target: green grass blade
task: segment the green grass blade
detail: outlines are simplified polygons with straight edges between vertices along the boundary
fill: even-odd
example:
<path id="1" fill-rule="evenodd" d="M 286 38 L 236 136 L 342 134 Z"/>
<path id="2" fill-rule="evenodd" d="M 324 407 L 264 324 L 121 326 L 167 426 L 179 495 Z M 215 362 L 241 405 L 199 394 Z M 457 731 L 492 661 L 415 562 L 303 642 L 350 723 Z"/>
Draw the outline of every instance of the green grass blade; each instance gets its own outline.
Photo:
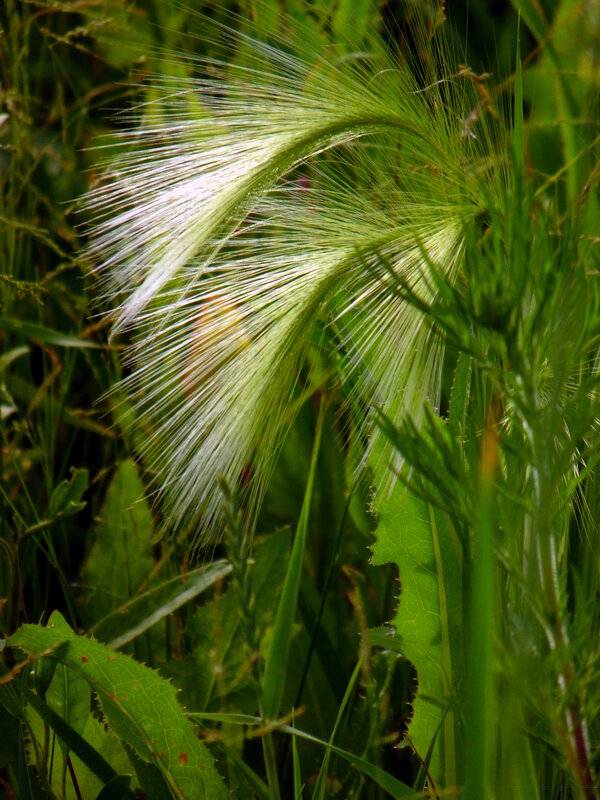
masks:
<path id="1" fill-rule="evenodd" d="M 62 333 L 44 326 L 10 317 L 0 317 L 0 330 L 11 333 L 18 334 L 26 338 L 42 342 L 45 344 L 67 348 L 90 349 L 97 349 L 103 347 L 100 344 L 71 335 Z"/>
<path id="2" fill-rule="evenodd" d="M 421 792 L 416 792 L 410 787 L 381 768 L 373 764 L 363 757 L 357 756 L 341 748 L 320 739 L 310 734 L 288 725 L 280 727 L 281 731 L 320 745 L 328 749 L 348 762 L 362 773 L 371 779 L 394 798 L 405 798 L 409 800 L 422 800 L 423 796 Z"/>
<path id="3" fill-rule="evenodd" d="M 332 745 L 338 728 L 345 710 L 353 691 L 360 672 L 361 662 L 359 661 L 354 669 L 338 711 L 332 732 L 329 739 L 329 745 Z M 326 781 L 332 749 L 328 748 L 325 753 L 313 794 L 313 800 L 325 800 Z"/>
<path id="4" fill-rule="evenodd" d="M 272 800 L 272 796 L 268 787 L 256 773 L 245 762 L 232 748 L 227 747 L 223 742 L 221 746 L 229 759 L 233 762 L 235 766 L 244 777 L 256 795 L 259 800 Z"/>
<path id="5" fill-rule="evenodd" d="M 283 693 L 293 625 L 297 606 L 312 494 L 325 411 L 325 398 L 323 394 L 316 430 L 307 483 L 299 521 L 275 621 L 270 648 L 266 661 L 262 685 L 263 712 L 266 719 L 275 719 L 279 713 Z"/>
<path id="6" fill-rule="evenodd" d="M 543 44 L 545 53 L 551 64 L 556 76 L 555 81 L 556 100 L 559 114 L 559 123 L 563 145 L 569 193 L 573 198 L 577 194 L 579 167 L 578 162 L 579 147 L 576 130 L 572 120 L 576 120 L 579 114 L 576 100 L 569 81 L 569 77 L 561 62 L 561 58 L 555 47 L 551 37 L 552 25 L 547 22 L 540 4 L 534 0 L 512 0 L 513 4 L 539 43 Z"/>
<path id="7" fill-rule="evenodd" d="M 524 21 L 534 35 L 538 42 L 541 42 L 545 37 L 547 33 L 547 23 L 544 17 L 540 4 L 534 0 L 512 0 L 513 4 Z"/>
<path id="8" fill-rule="evenodd" d="M 449 430 L 453 437 L 457 438 L 465 433 L 466 417 L 470 390 L 471 372 L 472 367 L 471 358 L 468 354 L 464 352 L 460 354 L 454 374 L 449 406 L 448 422 Z"/>
<path id="9" fill-rule="evenodd" d="M 224 560 L 220 560 L 182 575 L 178 575 L 132 599 L 102 619 L 90 629 L 89 634 L 106 643 L 115 650 L 130 642 L 212 586 L 218 581 L 228 576 L 232 569 L 230 564 Z"/>
<path id="10" fill-rule="evenodd" d="M 301 769 L 297 745 L 295 736 L 292 740 L 293 779 L 294 789 L 294 800 L 302 800 L 302 787 Z"/>
<path id="11" fill-rule="evenodd" d="M 0 373 L 4 372 L 12 363 L 20 357 L 29 353 L 29 347 L 25 346 L 16 347 L 0 356 Z"/>

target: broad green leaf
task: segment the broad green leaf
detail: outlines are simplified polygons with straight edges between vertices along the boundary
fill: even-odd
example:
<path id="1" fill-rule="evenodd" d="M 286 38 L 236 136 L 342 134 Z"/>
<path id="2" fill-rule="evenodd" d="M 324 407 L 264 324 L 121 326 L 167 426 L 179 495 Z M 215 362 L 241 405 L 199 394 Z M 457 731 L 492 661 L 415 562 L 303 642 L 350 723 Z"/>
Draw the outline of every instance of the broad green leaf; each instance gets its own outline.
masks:
<path id="1" fill-rule="evenodd" d="M 131 776 L 118 775 L 117 771 L 127 772 L 130 767 L 128 760 L 118 739 L 107 732 L 103 724 L 94 718 L 89 711 L 82 736 L 69 725 L 63 718 L 32 692 L 21 686 L 21 691 L 28 704 L 26 712 L 30 730 L 42 748 L 45 734 L 43 723 L 47 724 L 53 733 L 58 737 L 61 747 L 56 746 L 48 780 L 58 793 L 62 792 L 62 779 L 66 769 L 65 756 L 68 751 L 80 791 L 84 797 L 94 797 L 107 784 L 120 777 L 127 778 L 127 787 L 131 781 Z M 66 781 L 67 792 L 66 800 L 77 800 L 77 796 L 71 781 Z M 129 790 L 128 797 L 133 795 Z"/>
<path id="2" fill-rule="evenodd" d="M 231 573 L 231 565 L 226 561 L 220 560 L 181 575 L 176 576 L 133 598 L 101 620 L 89 631 L 94 637 L 106 643 L 114 649 L 118 649 L 142 634 L 158 622 L 166 617 Z"/>
<path id="3" fill-rule="evenodd" d="M 78 733 L 82 735 L 91 712 L 91 692 L 89 684 L 81 675 L 62 664 L 58 664 L 54 672 L 53 678 L 45 698 L 46 702 L 51 709 L 63 719 Z M 64 748 L 68 752 L 68 746 L 63 741 Z"/>
<path id="4" fill-rule="evenodd" d="M 414 496 L 398 484 L 389 498 L 381 501 L 378 506 L 379 520 L 373 552 L 373 564 L 393 563 L 399 566 L 401 589 L 399 608 L 393 623 L 400 641 L 402 653 L 416 668 L 419 687 L 414 702 L 414 712 L 409 731 L 413 744 L 423 759 L 427 755 L 435 732 L 440 729 L 433 747 L 429 770 L 438 787 L 456 786 L 460 771 L 457 757 L 461 750 L 457 737 L 458 726 L 453 709 L 463 672 L 462 555 L 460 544 L 448 517 Z"/>
<path id="5" fill-rule="evenodd" d="M 120 464 L 109 486 L 96 530 L 96 538 L 89 555 L 82 569 L 80 579 L 83 589 L 82 616 L 88 624 L 97 621 L 122 605 L 133 596 L 150 573 L 153 563 L 151 548 L 153 533 L 151 513 L 144 498 L 144 489 L 133 461 L 129 459 Z"/>
<path id="6" fill-rule="evenodd" d="M 30 653 L 40 652 L 55 646 L 54 657 L 83 676 L 97 694 L 110 727 L 117 736 L 126 742 L 141 760 L 157 767 L 174 798 L 219 800 L 226 797 L 226 789 L 215 768 L 212 756 L 195 735 L 193 727 L 177 701 L 175 689 L 155 672 L 126 655 L 115 652 L 98 642 L 77 635 L 71 630 L 58 612 L 54 612 L 46 628 L 36 625 L 25 625 L 10 638 L 9 644 Z"/>

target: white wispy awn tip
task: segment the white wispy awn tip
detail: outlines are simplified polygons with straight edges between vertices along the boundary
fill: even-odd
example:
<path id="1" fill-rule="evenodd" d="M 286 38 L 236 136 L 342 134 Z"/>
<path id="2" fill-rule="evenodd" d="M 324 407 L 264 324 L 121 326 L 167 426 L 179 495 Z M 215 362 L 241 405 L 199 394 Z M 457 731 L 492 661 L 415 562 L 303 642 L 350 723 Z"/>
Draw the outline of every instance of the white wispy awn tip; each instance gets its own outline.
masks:
<path id="1" fill-rule="evenodd" d="M 335 325 L 354 388 L 364 408 L 380 405 L 397 422 L 407 410 L 418 417 L 424 399 L 438 401 L 442 346 L 415 310 L 400 301 L 372 267 L 382 258 L 425 295 L 428 259 L 452 276 L 459 270 L 464 222 L 486 206 L 475 175 L 481 155 L 479 141 L 465 135 L 460 104 L 465 93 L 448 82 L 426 83 L 403 62 L 363 58 L 328 63 L 319 56 L 304 61 L 255 43 L 255 63 L 241 67 L 199 63 L 197 69 L 210 77 L 156 81 L 153 90 L 160 99 L 141 107 L 120 140 L 130 147 L 111 165 L 101 183 L 90 191 L 84 203 L 92 216 L 90 255 L 98 266 L 107 299 L 118 298 L 114 330 L 129 330 L 132 341 L 126 358 L 131 370 L 118 389 L 131 399 L 144 440 L 144 460 L 155 472 L 168 526 L 191 526 L 205 542 L 219 530 L 222 502 L 219 475 L 234 485 L 249 473 L 248 502 L 256 508 L 284 433 L 299 363 L 316 322 Z M 386 467 L 392 454 L 372 431 L 369 448 Z M 392 472 L 378 480 L 383 491 L 391 485 Z"/>

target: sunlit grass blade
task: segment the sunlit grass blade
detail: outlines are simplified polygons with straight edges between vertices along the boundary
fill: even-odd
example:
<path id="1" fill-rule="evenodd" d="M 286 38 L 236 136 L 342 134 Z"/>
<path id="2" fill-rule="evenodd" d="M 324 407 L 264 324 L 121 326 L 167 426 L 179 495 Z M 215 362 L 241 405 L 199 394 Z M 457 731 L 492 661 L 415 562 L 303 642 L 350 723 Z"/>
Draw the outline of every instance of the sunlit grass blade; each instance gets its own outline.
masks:
<path id="1" fill-rule="evenodd" d="M 129 643 L 156 624 L 211 587 L 217 582 L 231 574 L 232 568 L 226 561 L 220 560 L 187 573 L 171 578 L 141 594 L 130 599 L 125 604 L 97 622 L 87 633 L 108 644 L 111 648 L 118 649 Z"/>

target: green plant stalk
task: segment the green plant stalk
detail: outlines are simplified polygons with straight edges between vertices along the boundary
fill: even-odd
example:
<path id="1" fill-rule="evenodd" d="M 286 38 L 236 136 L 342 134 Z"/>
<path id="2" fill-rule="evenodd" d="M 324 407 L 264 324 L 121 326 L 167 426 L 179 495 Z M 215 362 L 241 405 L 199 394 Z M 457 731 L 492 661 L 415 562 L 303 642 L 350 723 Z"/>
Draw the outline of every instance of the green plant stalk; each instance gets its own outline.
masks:
<path id="1" fill-rule="evenodd" d="M 490 432 L 485 437 L 494 439 L 493 444 L 485 443 L 480 490 L 479 534 L 475 547 L 472 587 L 470 601 L 471 609 L 468 657 L 468 674 L 466 772 L 465 800 L 479 800 L 490 796 L 488 778 L 493 744 L 494 696 L 493 673 L 495 602 L 495 577 L 494 536 L 496 524 L 493 475 L 497 453 L 493 453 L 493 463 L 488 457 L 490 448 L 496 450 L 497 446 L 494 435 Z"/>
<path id="2" fill-rule="evenodd" d="M 547 453 L 545 437 L 538 425 L 532 424 L 528 428 L 533 448 L 534 462 L 532 471 L 534 486 L 534 502 L 532 531 L 538 582 L 548 623 L 545 627 L 546 640 L 551 651 L 562 649 L 566 652 L 569 646 L 569 636 L 563 613 L 558 573 L 558 562 L 556 550 L 556 541 L 552 528 L 552 499 L 548 488 L 554 484 L 546 466 L 551 453 Z M 590 748 L 586 722 L 577 705 L 573 704 L 565 710 L 565 748 L 573 775 L 580 789 L 580 796 L 586 800 L 599 800 L 599 795 L 594 786 L 594 777 L 590 756 Z M 575 670 L 573 662 L 569 660 L 557 677 L 559 689 L 565 695 L 574 678 Z"/>

